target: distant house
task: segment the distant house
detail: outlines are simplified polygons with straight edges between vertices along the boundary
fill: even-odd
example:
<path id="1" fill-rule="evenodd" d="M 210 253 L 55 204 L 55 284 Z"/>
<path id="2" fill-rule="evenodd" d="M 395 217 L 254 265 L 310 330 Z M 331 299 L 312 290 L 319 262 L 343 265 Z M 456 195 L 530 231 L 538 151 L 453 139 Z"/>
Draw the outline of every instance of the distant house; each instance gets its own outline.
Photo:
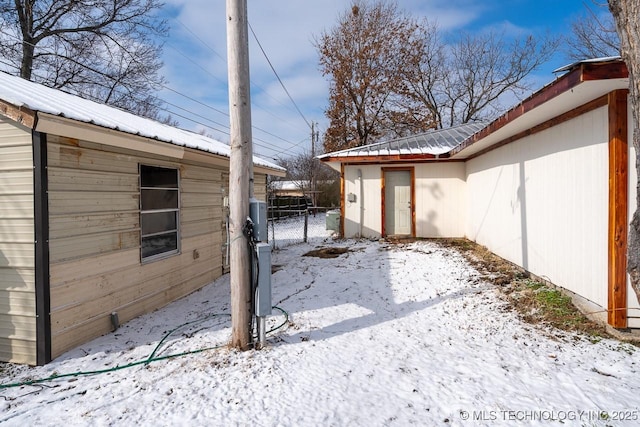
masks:
<path id="1" fill-rule="evenodd" d="M 224 261 L 222 249 L 226 240 L 223 200 L 228 193 L 229 146 L 209 138 L 165 125 L 5 74 L 0 72 L 0 360 L 33 364 L 44 364 L 66 351 L 114 329 L 116 325 L 158 308 L 207 284 L 222 275 Z M 266 199 L 266 175 L 284 176 L 283 169 L 267 161 L 254 158 L 255 196 Z"/>
<path id="2" fill-rule="evenodd" d="M 311 191 L 311 183 L 308 181 L 275 180 L 270 183 L 271 193 L 275 196 L 293 196 L 302 197 L 308 195 Z"/>
<path id="3" fill-rule="evenodd" d="M 628 71 L 620 58 L 605 58 L 572 64 L 560 70 L 564 74 L 488 125 L 471 124 L 412 137 L 326 154 L 319 158 L 341 172 L 341 229 L 344 236 L 377 237 L 395 235 L 421 237 L 466 237 L 483 245 L 498 255 L 555 284 L 565 288 L 593 303 L 596 311 L 608 313 L 607 322 L 617 328 L 640 328 L 640 306 L 626 274 L 626 238 L 632 211 L 636 205 L 636 186 L 635 153 L 629 141 L 633 138 L 628 97 Z"/>
<path id="4" fill-rule="evenodd" d="M 315 183 L 315 191 L 312 183 L 307 180 L 273 180 L 269 185 L 269 194 L 271 198 L 296 197 L 306 199 L 311 206 L 317 206 L 317 201 L 321 199 L 327 188 L 331 187 L 336 181 L 318 180 Z"/>

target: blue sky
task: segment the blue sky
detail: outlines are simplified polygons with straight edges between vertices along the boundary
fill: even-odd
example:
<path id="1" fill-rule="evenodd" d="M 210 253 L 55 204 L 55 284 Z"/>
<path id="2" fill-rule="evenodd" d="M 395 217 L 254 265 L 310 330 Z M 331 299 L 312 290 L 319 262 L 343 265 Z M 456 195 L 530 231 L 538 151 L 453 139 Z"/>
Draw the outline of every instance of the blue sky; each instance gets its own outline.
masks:
<path id="1" fill-rule="evenodd" d="M 328 102 L 328 83 L 318 70 L 318 57 L 312 39 L 336 24 L 337 17 L 351 3 L 344 0 L 248 0 L 249 21 L 275 69 L 302 112 L 303 118 L 288 98 L 252 36 L 250 43 L 254 153 L 268 159 L 310 151 L 310 130 L 305 122 L 317 122 L 322 132 L 327 126 L 324 110 Z M 182 127 L 197 131 L 202 129 L 223 142 L 228 142 L 228 108 L 227 85 L 225 0 L 166 0 L 165 12 L 172 31 L 165 44 L 163 73 L 168 81 L 167 89 L 160 93 L 161 98 L 171 103 L 169 108 Z M 585 13 L 585 3 L 592 5 L 590 0 L 398 0 L 398 6 L 411 14 L 435 20 L 444 31 L 464 31 L 474 32 L 496 29 L 515 35 L 568 34 L 571 20 Z M 537 89 L 554 79 L 552 71 L 568 62 L 563 54 L 559 53 L 531 78 Z"/>

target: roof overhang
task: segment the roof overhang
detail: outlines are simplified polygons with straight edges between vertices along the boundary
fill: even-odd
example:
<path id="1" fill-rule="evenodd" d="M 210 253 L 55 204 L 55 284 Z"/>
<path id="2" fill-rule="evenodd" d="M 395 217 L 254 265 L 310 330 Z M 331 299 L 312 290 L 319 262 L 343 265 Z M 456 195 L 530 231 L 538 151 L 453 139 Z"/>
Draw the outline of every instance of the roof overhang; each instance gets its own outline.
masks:
<path id="1" fill-rule="evenodd" d="M 17 107 L 12 104 L 0 100 L 0 114 L 20 124 L 29 128 L 29 129 L 33 129 L 35 124 L 36 119 L 36 115 L 35 111 L 25 107 Z"/>
<path id="2" fill-rule="evenodd" d="M 165 156 L 178 159 L 183 159 L 185 150 L 183 147 L 158 141 L 87 123 L 75 120 L 40 112 L 38 116 L 37 122 L 34 130 L 48 134 L 57 135 L 79 140 L 83 140 L 109 146 L 133 150 Z"/>
<path id="3" fill-rule="evenodd" d="M 577 64 L 568 72 L 529 97 L 492 122 L 479 132 L 470 137 L 448 153 L 448 158 L 463 160 L 476 155 L 517 135 L 522 135 L 533 128 L 588 104 L 600 98 L 617 89 L 626 89 L 629 85 L 628 73 L 625 63 L 618 59 L 614 60 L 608 59 L 600 63 L 591 61 Z"/>
<path id="4" fill-rule="evenodd" d="M 36 120 L 31 119 L 32 127 L 36 131 L 74 139 L 87 141 L 109 146 L 169 157 L 178 160 L 186 160 L 206 164 L 224 167 L 229 167 L 230 160 L 228 157 L 187 147 L 177 145 L 116 130 L 50 114 L 39 112 Z M 266 167 L 258 164 L 254 164 L 254 172 L 283 177 L 286 176 L 286 170 Z M 35 120 L 35 128 L 32 126 Z"/>
<path id="5" fill-rule="evenodd" d="M 454 148 L 441 154 L 401 155 L 387 155 L 381 154 L 368 156 L 346 155 L 342 152 L 331 153 L 318 157 L 338 171 L 341 164 L 381 164 L 454 161 L 463 161 L 526 135 L 534 129 L 553 124 L 553 119 L 563 116 L 580 113 L 607 104 L 601 99 L 614 90 L 625 89 L 629 86 L 628 69 L 620 57 L 588 60 L 569 65 L 558 70 L 567 72 L 527 98 L 495 120 L 477 132 L 467 138 Z"/>

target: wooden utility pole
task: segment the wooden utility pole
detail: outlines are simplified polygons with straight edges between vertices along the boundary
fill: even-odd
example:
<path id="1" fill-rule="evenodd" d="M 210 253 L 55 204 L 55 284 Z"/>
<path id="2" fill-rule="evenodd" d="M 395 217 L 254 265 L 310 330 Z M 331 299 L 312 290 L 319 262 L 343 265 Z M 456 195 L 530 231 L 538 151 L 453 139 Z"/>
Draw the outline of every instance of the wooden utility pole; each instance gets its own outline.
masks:
<path id="1" fill-rule="evenodd" d="M 231 148 L 229 182 L 230 234 L 230 274 L 232 331 L 231 347 L 246 350 L 251 342 L 252 302 L 251 293 L 251 253 L 247 238 L 242 231 L 249 214 L 249 200 L 253 195 L 253 179 L 251 117 L 248 40 L 247 0 L 226 0 L 229 97 L 230 129 L 230 144 Z"/>

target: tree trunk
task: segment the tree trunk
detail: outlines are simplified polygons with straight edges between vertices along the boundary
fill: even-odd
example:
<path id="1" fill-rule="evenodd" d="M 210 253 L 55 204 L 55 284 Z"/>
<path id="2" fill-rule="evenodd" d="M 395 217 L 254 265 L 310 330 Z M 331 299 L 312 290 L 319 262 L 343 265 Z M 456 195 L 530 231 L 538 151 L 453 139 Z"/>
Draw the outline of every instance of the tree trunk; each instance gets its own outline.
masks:
<path id="1" fill-rule="evenodd" d="M 27 80 L 31 80 L 33 66 L 33 62 L 35 47 L 33 44 L 27 41 L 23 41 L 22 45 L 22 49 L 23 53 L 21 62 L 20 77 L 21 77 Z"/>
<path id="2" fill-rule="evenodd" d="M 630 275 L 632 287 L 640 301 L 640 163 L 640 130 L 637 126 L 640 122 L 640 22 L 638 18 L 640 14 L 640 0 L 609 0 L 609 7 L 616 23 L 616 27 L 620 40 L 620 51 L 629 71 L 630 90 L 629 94 L 633 113 L 633 143 L 636 154 L 636 168 L 638 175 L 636 205 L 629 230 L 627 256 L 628 260 L 627 270 Z"/>

